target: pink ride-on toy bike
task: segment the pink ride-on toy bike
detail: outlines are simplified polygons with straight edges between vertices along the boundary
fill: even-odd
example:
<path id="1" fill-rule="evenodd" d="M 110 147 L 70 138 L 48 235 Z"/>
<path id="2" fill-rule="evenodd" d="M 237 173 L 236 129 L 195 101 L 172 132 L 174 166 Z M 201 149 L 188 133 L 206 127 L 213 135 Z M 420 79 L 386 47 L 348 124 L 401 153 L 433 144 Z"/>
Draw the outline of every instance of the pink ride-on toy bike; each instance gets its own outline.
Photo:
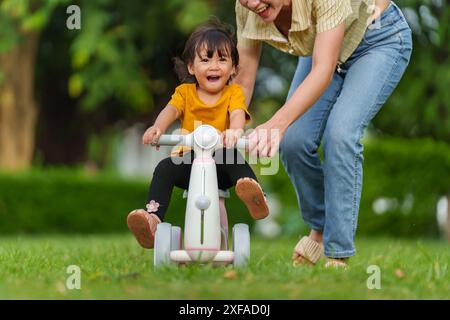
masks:
<path id="1" fill-rule="evenodd" d="M 207 263 L 211 262 L 225 264 L 232 264 L 236 267 L 245 267 L 249 264 L 250 252 L 250 236 L 248 224 L 235 224 L 232 231 L 232 250 L 228 250 L 228 227 L 227 216 L 224 206 L 220 206 L 219 197 L 224 196 L 222 191 L 218 189 L 216 165 L 212 156 L 214 151 L 222 147 L 219 134 L 214 127 L 207 125 L 201 125 L 192 133 L 185 135 L 162 135 L 159 140 L 158 145 L 167 145 L 172 146 L 177 145 L 190 147 L 194 150 L 195 158 L 192 164 L 187 200 L 183 244 L 181 237 L 181 228 L 165 222 L 158 224 L 155 236 L 154 253 L 154 268 L 182 263 Z M 245 148 L 246 140 L 242 138 L 238 140 L 237 147 L 241 149 Z"/>

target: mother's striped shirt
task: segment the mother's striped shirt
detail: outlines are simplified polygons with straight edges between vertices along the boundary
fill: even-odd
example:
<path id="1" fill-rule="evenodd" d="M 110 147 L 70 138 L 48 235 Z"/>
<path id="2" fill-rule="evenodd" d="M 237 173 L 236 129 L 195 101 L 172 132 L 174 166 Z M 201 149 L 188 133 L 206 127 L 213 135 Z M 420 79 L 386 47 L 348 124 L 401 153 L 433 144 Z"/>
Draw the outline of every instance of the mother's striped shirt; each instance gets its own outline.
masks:
<path id="1" fill-rule="evenodd" d="M 298 56 L 311 56 L 313 51 L 316 34 L 322 32 L 332 29 L 345 21 L 345 35 L 339 58 L 339 63 L 345 62 L 352 54 L 362 40 L 375 8 L 375 0 L 292 0 L 292 22 L 288 37 L 284 36 L 277 28 L 274 23 L 266 23 L 255 13 L 242 6 L 238 0 L 235 7 L 236 11 L 237 31 L 238 45 L 245 47 L 252 47 L 261 45 L 262 42 L 266 42 L 279 50 Z"/>

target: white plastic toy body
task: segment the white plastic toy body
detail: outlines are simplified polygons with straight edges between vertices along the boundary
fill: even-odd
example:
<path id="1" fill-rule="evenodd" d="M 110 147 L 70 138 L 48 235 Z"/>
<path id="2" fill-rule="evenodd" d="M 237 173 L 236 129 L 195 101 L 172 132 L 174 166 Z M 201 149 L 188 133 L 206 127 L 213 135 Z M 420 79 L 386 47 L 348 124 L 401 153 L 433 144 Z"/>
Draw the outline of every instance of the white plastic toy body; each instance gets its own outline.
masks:
<path id="1" fill-rule="evenodd" d="M 248 263 L 250 255 L 250 238 L 248 226 L 244 224 L 236 224 L 233 228 L 233 250 L 228 250 L 228 241 L 226 212 L 220 208 L 216 165 L 212 156 L 214 151 L 222 147 L 219 134 L 214 127 L 207 125 L 201 125 L 193 132 L 187 135 L 162 135 L 159 140 L 158 145 L 181 145 L 191 147 L 194 151 L 195 157 L 192 163 L 186 209 L 183 249 L 181 245 L 181 228 L 172 226 L 168 223 L 159 223 L 155 236 L 154 259 L 154 266 L 158 267 L 175 263 L 187 263 L 191 262 L 202 263 L 215 262 L 227 264 L 232 263 L 237 267 L 245 267 Z M 236 147 L 245 148 L 245 140 L 240 138 Z"/>

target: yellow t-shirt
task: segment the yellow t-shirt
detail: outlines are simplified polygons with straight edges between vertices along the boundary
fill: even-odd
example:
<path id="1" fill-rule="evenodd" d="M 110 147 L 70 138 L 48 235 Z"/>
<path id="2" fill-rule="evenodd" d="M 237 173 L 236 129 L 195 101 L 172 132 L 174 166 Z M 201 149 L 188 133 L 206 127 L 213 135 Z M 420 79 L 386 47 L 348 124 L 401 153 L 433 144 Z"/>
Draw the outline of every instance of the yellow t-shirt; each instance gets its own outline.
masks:
<path id="1" fill-rule="evenodd" d="M 202 124 L 207 124 L 212 126 L 221 132 L 229 128 L 230 122 L 230 113 L 237 109 L 241 109 L 245 111 L 247 124 L 251 119 L 245 101 L 245 96 L 241 87 L 237 84 L 226 85 L 223 90 L 220 98 L 212 105 L 207 105 L 199 99 L 195 82 L 194 83 L 182 84 L 177 87 L 168 104 L 174 106 L 178 112 L 178 116 L 181 121 L 181 127 L 183 131 L 192 132 L 198 126 Z M 190 149 L 184 148 L 181 151 L 179 148 L 173 153 L 183 153 Z"/>
<path id="2" fill-rule="evenodd" d="M 195 122 L 211 125 L 221 132 L 229 127 L 230 113 L 237 109 L 241 109 L 245 111 L 246 115 L 246 121 L 250 122 L 250 116 L 245 103 L 245 96 L 241 87 L 236 84 L 226 85 L 222 92 L 222 94 L 218 101 L 212 105 L 207 105 L 200 100 L 197 94 L 196 84 L 182 84 L 176 88 L 175 92 L 168 104 L 173 106 L 177 109 L 181 124 L 182 129 L 191 132 L 199 125 Z"/>

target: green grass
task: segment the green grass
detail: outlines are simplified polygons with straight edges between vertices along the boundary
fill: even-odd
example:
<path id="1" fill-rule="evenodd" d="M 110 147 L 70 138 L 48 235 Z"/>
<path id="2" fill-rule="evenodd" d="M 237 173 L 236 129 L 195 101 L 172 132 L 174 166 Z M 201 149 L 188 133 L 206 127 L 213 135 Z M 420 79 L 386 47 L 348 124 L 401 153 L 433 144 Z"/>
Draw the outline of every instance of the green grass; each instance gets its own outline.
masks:
<path id="1" fill-rule="evenodd" d="M 290 261 L 291 251 L 297 240 L 285 238 L 270 240 L 252 238 L 252 258 L 249 270 L 233 272 L 231 267 L 194 266 L 166 269 L 155 272 L 152 267 L 152 251 L 141 249 L 130 235 L 95 235 L 87 236 L 0 237 L 0 298 L 5 299 L 218 299 L 448 299 L 450 291 L 450 251 L 447 243 L 430 240 L 402 240 L 381 238 L 359 239 L 357 243 L 358 254 L 350 261 L 351 265 L 347 271 L 324 269 L 323 262 L 317 267 L 293 268 Z M 66 270 L 69 265 L 78 265 L 81 269 L 81 290 L 68 290 L 65 285 L 67 276 Z M 369 290 L 366 285 L 369 275 L 366 268 L 370 265 L 378 265 L 381 270 L 381 290 Z"/>

